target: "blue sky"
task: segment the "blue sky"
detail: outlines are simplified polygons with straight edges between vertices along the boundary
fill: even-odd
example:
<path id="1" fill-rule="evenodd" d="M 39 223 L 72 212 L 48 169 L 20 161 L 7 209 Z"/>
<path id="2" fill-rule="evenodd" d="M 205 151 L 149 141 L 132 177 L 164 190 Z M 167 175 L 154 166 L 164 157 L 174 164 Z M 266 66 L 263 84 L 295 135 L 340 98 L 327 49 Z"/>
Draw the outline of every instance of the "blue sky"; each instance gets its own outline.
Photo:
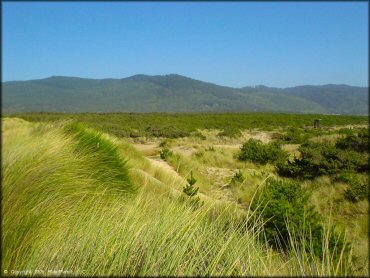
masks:
<path id="1" fill-rule="evenodd" d="M 79 2 L 75 3 L 59 2 L 41 2 L 27 3 L 3 2 L 2 59 L 3 81 L 36 79 L 57 75 L 93 78 L 121 78 L 137 74 L 159 75 L 174 73 L 222 85 L 237 87 L 262 84 L 269 86 L 284 87 L 307 84 L 346 84 L 368 87 L 368 2 L 336 2 L 332 3 L 314 2 L 264 2 L 260 3 L 250 2 L 201 2 L 144 2 L 140 3 L 126 2 Z"/>

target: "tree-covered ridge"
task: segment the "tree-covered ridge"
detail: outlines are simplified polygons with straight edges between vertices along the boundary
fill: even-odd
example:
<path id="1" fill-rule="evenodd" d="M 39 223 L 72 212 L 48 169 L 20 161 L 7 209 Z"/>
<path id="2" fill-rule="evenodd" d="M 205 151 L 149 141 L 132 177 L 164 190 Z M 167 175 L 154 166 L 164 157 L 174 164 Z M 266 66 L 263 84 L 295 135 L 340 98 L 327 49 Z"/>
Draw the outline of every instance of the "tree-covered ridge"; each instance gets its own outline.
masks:
<path id="1" fill-rule="evenodd" d="M 368 114 L 368 88 L 343 85 L 303 86 L 282 89 L 263 86 L 236 88 L 227 87 L 205 82 L 174 74 L 160 76 L 138 75 L 120 79 L 93 79 L 56 76 L 37 80 L 4 82 L 2 86 L 3 96 L 3 111 L 7 113 L 22 112 L 157 112 L 193 112 L 212 111 L 216 112 L 235 111 L 263 111 L 286 112 L 341 114 Z"/>

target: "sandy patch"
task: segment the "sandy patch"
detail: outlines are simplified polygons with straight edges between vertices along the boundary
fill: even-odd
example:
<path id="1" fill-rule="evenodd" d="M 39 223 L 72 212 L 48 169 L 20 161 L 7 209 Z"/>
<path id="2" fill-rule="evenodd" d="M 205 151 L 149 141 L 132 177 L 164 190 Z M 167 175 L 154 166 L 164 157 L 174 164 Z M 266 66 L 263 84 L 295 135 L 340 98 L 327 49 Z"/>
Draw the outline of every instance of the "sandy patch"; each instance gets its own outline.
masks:
<path id="1" fill-rule="evenodd" d="M 227 168 L 211 167 L 207 167 L 206 171 L 205 175 L 206 174 L 213 186 L 212 193 L 212 194 L 216 199 L 223 200 L 230 202 L 235 202 L 233 195 L 229 188 L 229 184 L 235 172 L 235 171 L 232 170 Z"/>
<path id="2" fill-rule="evenodd" d="M 222 148 L 233 149 L 240 149 L 242 145 L 243 144 L 216 144 L 212 146 L 215 147 Z"/>
<path id="3" fill-rule="evenodd" d="M 156 143 L 151 143 L 147 144 L 132 144 L 135 148 L 142 152 L 144 155 L 149 156 L 155 154 L 157 152 L 158 144 Z"/>
<path id="4" fill-rule="evenodd" d="M 298 150 L 300 146 L 300 144 L 283 144 L 281 148 L 286 151 L 290 154 L 290 157 L 300 157 L 300 152 Z"/>
<path id="5" fill-rule="evenodd" d="M 171 174 L 179 175 L 178 174 L 174 168 L 165 161 L 159 158 L 155 157 L 147 157 L 151 162 L 153 164 L 158 167 L 165 169 L 167 171 L 171 172 Z"/>
<path id="6" fill-rule="evenodd" d="M 248 140 L 252 138 L 252 139 L 256 139 L 261 141 L 264 143 L 268 143 L 272 140 L 271 137 L 271 133 L 260 131 L 255 131 L 251 133 L 251 131 L 243 131 L 242 134 L 245 140 Z"/>
<path id="7" fill-rule="evenodd" d="M 234 175 L 235 171 L 232 170 L 227 168 L 211 167 L 207 167 L 206 172 L 207 178 L 208 176 L 210 180 L 212 180 L 214 185 L 217 186 L 222 187 L 226 187 L 229 183 L 232 176 Z"/>
<path id="8" fill-rule="evenodd" d="M 175 146 L 177 147 L 173 147 L 172 149 L 175 153 L 179 153 L 180 154 L 188 157 L 193 156 L 191 155 L 197 151 L 197 150 L 193 148 L 185 146 Z"/>

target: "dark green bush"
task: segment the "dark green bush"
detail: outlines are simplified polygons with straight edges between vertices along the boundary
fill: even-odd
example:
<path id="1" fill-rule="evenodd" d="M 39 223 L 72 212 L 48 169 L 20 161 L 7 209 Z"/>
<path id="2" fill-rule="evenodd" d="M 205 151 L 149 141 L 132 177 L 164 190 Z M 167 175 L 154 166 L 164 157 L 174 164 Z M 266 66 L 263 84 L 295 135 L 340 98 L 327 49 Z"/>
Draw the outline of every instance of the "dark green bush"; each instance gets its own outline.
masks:
<path id="1" fill-rule="evenodd" d="M 322 247 L 324 232 L 320 216 L 309 203 L 309 193 L 302 188 L 299 183 L 292 181 L 287 181 L 270 179 L 258 195 L 259 202 L 252 204 L 252 208 L 257 212 L 257 215 L 261 215 L 265 222 L 264 227 L 264 234 L 268 242 L 274 247 L 278 249 L 289 249 L 291 236 L 293 232 L 298 241 L 304 237 L 312 239 L 312 247 L 306 246 L 306 248 L 313 248 L 314 253 L 320 258 L 323 252 Z M 338 249 L 334 256 L 339 256 L 344 243 L 343 238 L 338 236 L 332 229 L 329 241 L 331 246 L 336 244 Z"/>
<path id="2" fill-rule="evenodd" d="M 279 145 L 275 143 L 269 144 L 264 144 L 259 140 L 254 139 L 250 139 L 242 145 L 241 150 L 237 158 L 242 161 L 249 161 L 261 164 L 263 165 L 269 162 L 274 162 L 285 159 L 289 156 L 286 152 L 281 149 Z"/>
<path id="3" fill-rule="evenodd" d="M 283 135 L 282 136 L 281 140 L 287 143 L 296 144 L 298 144 L 306 142 L 308 140 L 309 136 L 308 134 L 302 132 L 300 129 L 296 128 L 289 128 L 287 132 Z"/>
<path id="4" fill-rule="evenodd" d="M 369 148 L 369 137 L 367 132 L 365 133 L 364 131 L 360 131 L 357 136 L 352 134 L 347 136 L 348 137 L 338 139 L 336 143 L 336 147 L 343 150 L 352 150 L 358 152 L 368 152 Z"/>
<path id="5" fill-rule="evenodd" d="M 154 125 L 146 128 L 145 133 L 149 136 L 159 137 L 174 138 L 186 137 L 190 135 L 190 132 L 177 128 L 176 126 L 162 125 L 154 126 Z"/>
<path id="6" fill-rule="evenodd" d="M 302 145 L 299 149 L 302 158 L 294 158 L 294 160 L 280 161 L 276 164 L 277 173 L 281 176 L 294 178 L 311 179 L 324 175 L 334 175 L 343 171 L 350 172 L 363 172 L 368 171 L 368 157 L 367 153 L 360 153 L 350 149 L 342 150 L 328 143 L 314 143 L 310 142 Z"/>
<path id="7" fill-rule="evenodd" d="M 222 132 L 219 133 L 218 136 L 223 137 L 236 138 L 241 136 L 242 135 L 241 130 L 231 125 L 230 125 L 223 128 Z"/>

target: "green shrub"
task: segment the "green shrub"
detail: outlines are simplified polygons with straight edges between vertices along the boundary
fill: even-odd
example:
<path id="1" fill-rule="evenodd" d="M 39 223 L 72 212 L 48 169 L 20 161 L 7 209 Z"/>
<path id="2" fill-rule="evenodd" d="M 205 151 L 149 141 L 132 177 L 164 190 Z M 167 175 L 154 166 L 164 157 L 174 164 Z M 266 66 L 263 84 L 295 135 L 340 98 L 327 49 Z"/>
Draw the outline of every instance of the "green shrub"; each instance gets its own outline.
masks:
<path id="1" fill-rule="evenodd" d="M 309 137 L 308 134 L 303 133 L 300 129 L 296 128 L 289 128 L 287 132 L 282 136 L 282 140 L 285 142 L 293 144 L 298 144 L 303 143 L 307 141 Z"/>
<path id="2" fill-rule="evenodd" d="M 190 178 L 187 179 L 188 184 L 184 186 L 183 191 L 185 194 L 191 198 L 191 204 L 196 207 L 200 205 L 200 200 L 199 196 L 196 196 L 199 190 L 199 188 L 194 186 L 194 185 L 197 181 L 194 177 L 192 172 L 191 170 L 191 174 Z"/>
<path id="3" fill-rule="evenodd" d="M 185 137 L 190 135 L 190 132 L 180 129 L 175 126 L 169 125 L 155 125 L 147 127 L 145 131 L 148 136 L 160 137 L 173 138 L 178 138 Z"/>
<path id="4" fill-rule="evenodd" d="M 263 165 L 269 162 L 274 162 L 285 159 L 289 156 L 286 152 L 281 149 L 279 145 L 275 143 L 269 144 L 264 144 L 259 140 L 254 139 L 250 139 L 242 145 L 241 150 L 239 154 L 238 159 L 242 161 L 249 161 L 261 164 Z"/>
<path id="5" fill-rule="evenodd" d="M 319 176 L 326 175 L 332 175 L 342 172 L 340 171 L 359 172 L 364 172 L 368 170 L 368 157 L 367 153 L 360 153 L 351 149 L 347 149 L 345 150 L 336 148 L 337 144 L 334 146 L 328 143 L 317 143 L 309 142 L 302 145 L 299 149 L 302 158 L 294 158 L 294 160 L 280 161 L 276 164 L 276 168 L 279 175 L 282 176 L 294 178 L 312 179 Z"/>
<path id="6" fill-rule="evenodd" d="M 218 136 L 223 137 L 236 138 L 241 136 L 242 135 L 241 130 L 231 125 L 230 125 L 223 128 L 222 132 L 219 133 Z"/>
<path id="7" fill-rule="evenodd" d="M 321 223 L 321 217 L 309 203 L 309 193 L 302 188 L 299 183 L 292 181 L 287 181 L 270 179 L 258 195 L 259 202 L 252 204 L 252 209 L 258 212 L 257 215 L 261 215 L 265 222 L 264 227 L 264 234 L 268 242 L 275 248 L 289 249 L 291 242 L 293 232 L 297 240 L 308 238 L 312 241 L 306 247 L 314 252 L 318 257 L 322 257 L 323 249 L 322 242 L 325 235 L 324 229 Z M 349 248 L 349 245 L 346 247 L 343 239 L 331 229 L 329 242 L 330 246 L 337 246 L 337 252 L 334 256 L 338 257 L 343 247 Z"/>
<path id="8" fill-rule="evenodd" d="M 160 154 L 160 158 L 164 160 L 165 160 L 169 159 L 167 158 L 173 155 L 173 153 L 169 148 L 165 147 L 161 150 Z"/>
<path id="9" fill-rule="evenodd" d="M 195 196 L 198 192 L 199 188 L 195 187 L 194 188 L 194 184 L 198 181 L 193 177 L 193 174 L 191 170 L 191 174 L 190 178 L 187 179 L 188 183 L 183 189 L 183 192 L 190 197 L 191 197 Z"/>
<path id="10" fill-rule="evenodd" d="M 369 148 L 369 143 L 368 136 L 367 132 L 360 131 L 358 135 L 357 136 L 352 134 L 344 138 L 338 139 L 336 143 L 336 147 L 343 150 L 352 150 L 358 152 L 368 152 Z"/>

